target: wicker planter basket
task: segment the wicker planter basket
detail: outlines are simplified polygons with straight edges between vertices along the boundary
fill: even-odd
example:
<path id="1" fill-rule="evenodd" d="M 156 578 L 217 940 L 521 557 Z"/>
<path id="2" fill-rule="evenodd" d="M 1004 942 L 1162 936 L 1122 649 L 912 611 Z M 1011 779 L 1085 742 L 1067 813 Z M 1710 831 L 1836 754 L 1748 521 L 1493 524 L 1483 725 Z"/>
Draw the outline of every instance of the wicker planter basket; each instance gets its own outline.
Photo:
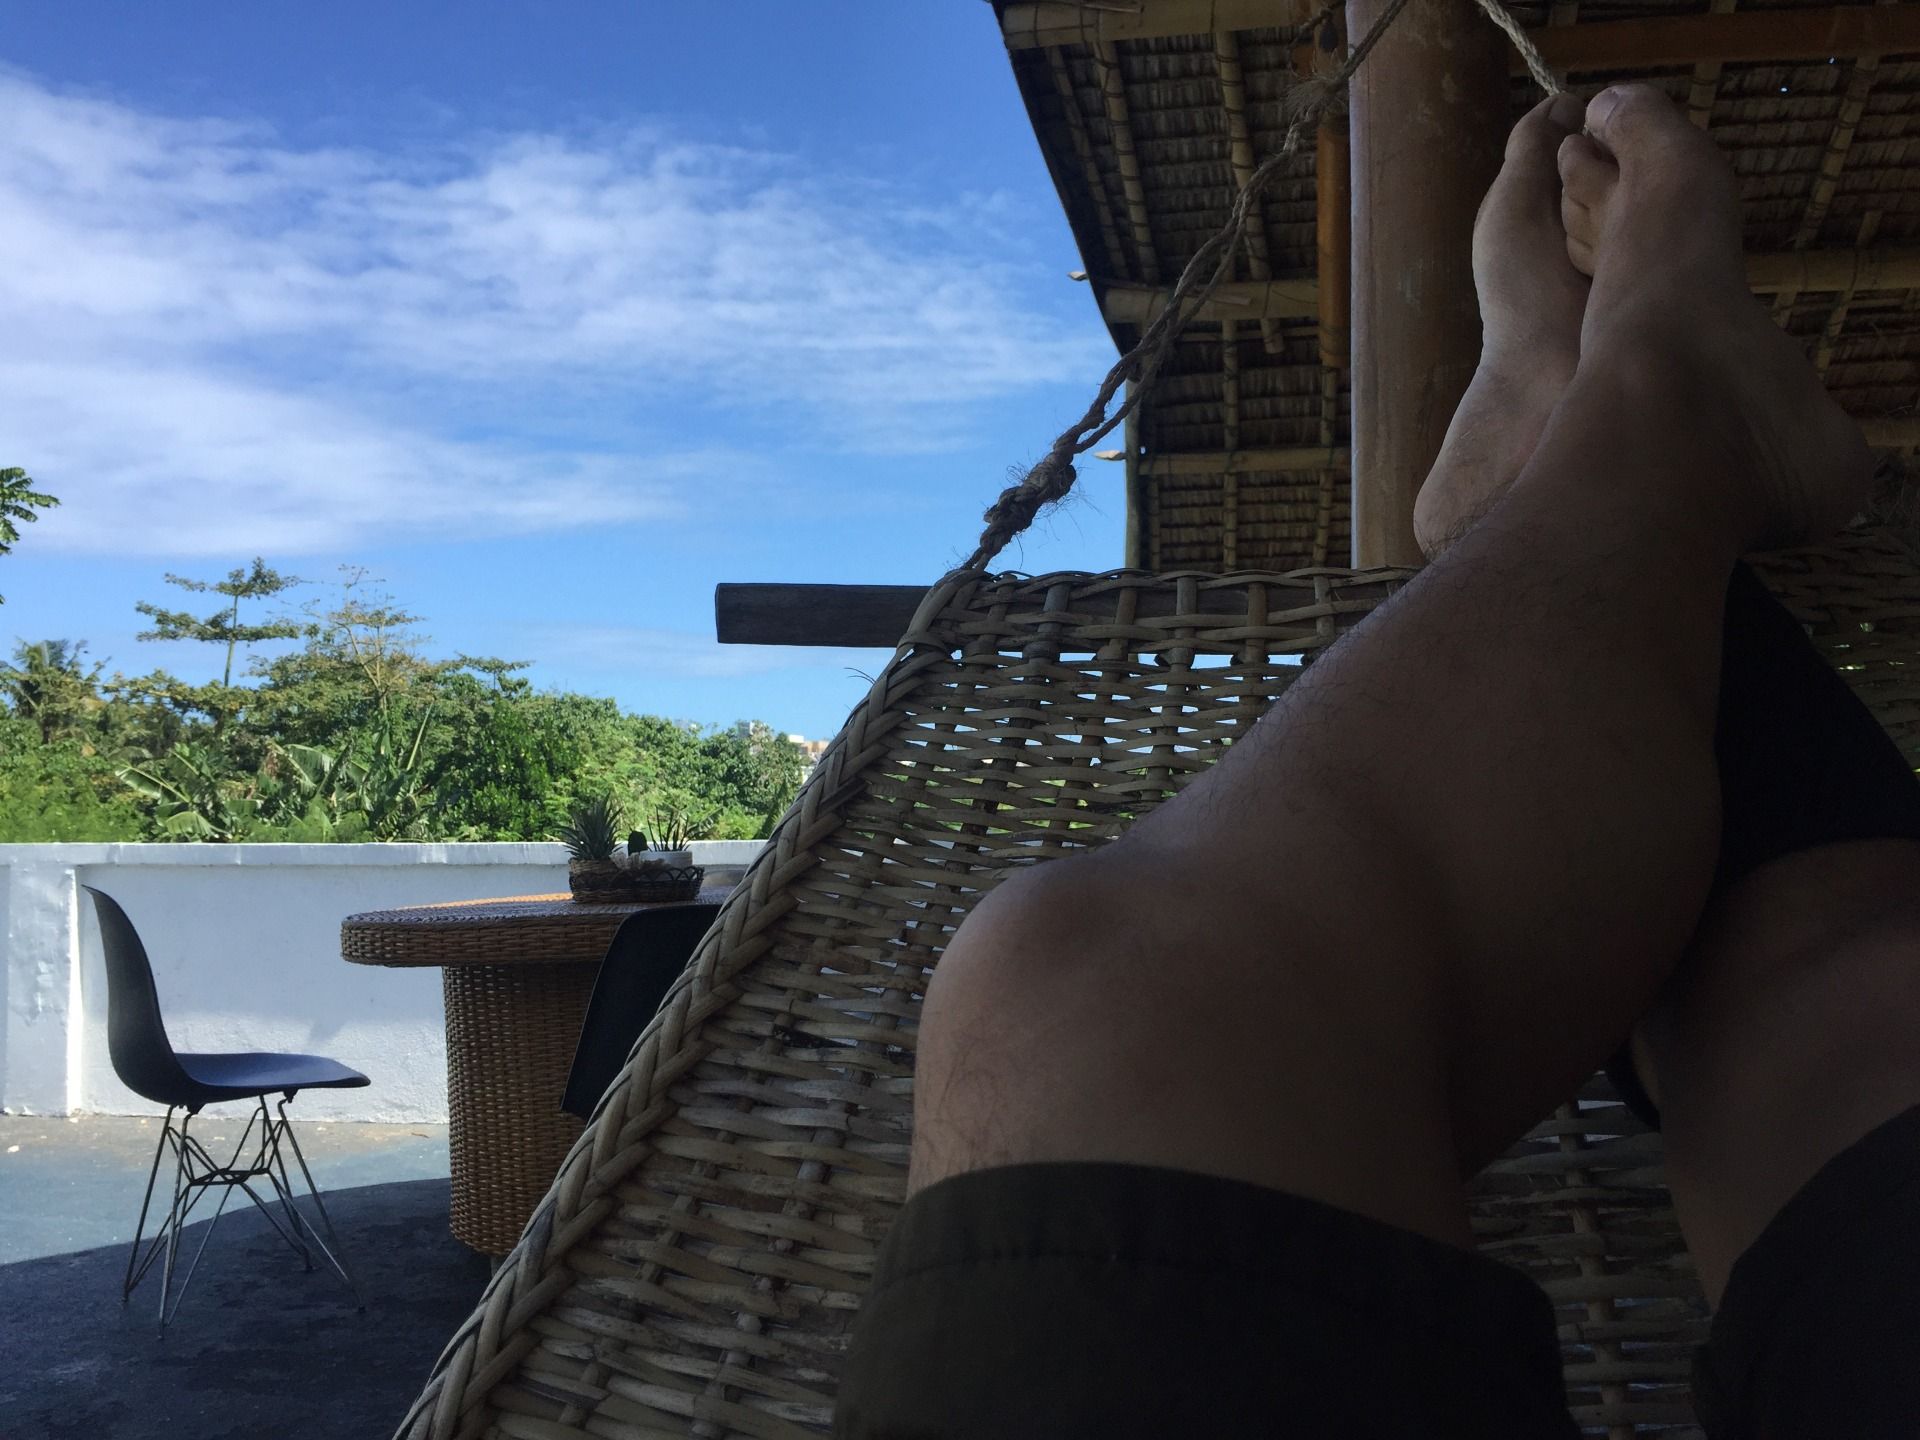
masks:
<path id="1" fill-rule="evenodd" d="M 704 867 L 690 865 L 686 866 L 664 866 L 656 870 L 623 872 L 628 898 L 645 902 L 663 902 L 692 900 L 699 894 L 705 874 Z"/>
<path id="2" fill-rule="evenodd" d="M 612 861 L 591 861 L 571 860 L 569 864 L 569 888 L 574 900 L 584 903 L 611 903 L 630 899 L 629 874 Z"/>

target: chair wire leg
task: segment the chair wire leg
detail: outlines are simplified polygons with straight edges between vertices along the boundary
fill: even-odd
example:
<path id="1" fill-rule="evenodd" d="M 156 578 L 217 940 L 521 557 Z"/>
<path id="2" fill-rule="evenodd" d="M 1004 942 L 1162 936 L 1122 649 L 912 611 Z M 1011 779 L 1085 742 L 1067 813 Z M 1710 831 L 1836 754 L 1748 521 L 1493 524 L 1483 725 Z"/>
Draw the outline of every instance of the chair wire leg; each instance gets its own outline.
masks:
<path id="1" fill-rule="evenodd" d="M 239 1186 L 280 1237 L 301 1260 L 305 1269 L 310 1272 L 314 1267 L 311 1250 L 302 1238 L 302 1218 L 282 1204 L 283 1221 L 247 1182 L 248 1178 L 265 1175 L 272 1184 L 276 1195 L 280 1193 L 280 1182 L 274 1173 L 272 1147 L 276 1137 L 262 1096 L 225 1168 L 228 1187 Z M 242 1157 L 247 1154 L 250 1140 L 254 1151 L 242 1166 Z M 259 1125 L 259 1139 L 253 1142 L 255 1124 Z"/>
<path id="2" fill-rule="evenodd" d="M 296 1205 L 280 1151 L 280 1127 L 285 1124 L 284 1119 L 277 1126 L 269 1116 L 266 1099 L 263 1095 L 259 1100 L 259 1116 L 262 1128 L 261 1162 L 265 1174 L 273 1188 L 295 1243 L 309 1272 L 314 1269 L 312 1253 L 302 1235 L 312 1235 L 314 1244 L 324 1251 L 324 1246 Z"/>
<path id="3" fill-rule="evenodd" d="M 176 1294 L 170 1312 L 163 1313 L 162 1328 L 177 1314 L 179 1306 L 185 1295 L 202 1256 L 205 1251 L 232 1192 L 232 1186 L 225 1186 L 222 1190 L 221 1198 L 189 1265 Z M 164 1308 L 166 1291 L 163 1285 L 162 1299 Z"/>
<path id="4" fill-rule="evenodd" d="M 128 1302 L 139 1277 L 134 1272 L 139 1259 L 152 1197 L 162 1154 L 166 1148 L 172 1125 L 173 1107 L 169 1107 L 163 1124 L 163 1128 L 157 1140 L 133 1241 L 130 1250 L 126 1273 L 123 1279 L 123 1305 Z"/>
<path id="5" fill-rule="evenodd" d="M 292 1126 L 285 1113 L 288 1099 L 284 1098 L 278 1104 L 279 1124 L 276 1130 L 272 1154 L 279 1166 L 282 1183 L 290 1196 L 291 1188 L 279 1142 L 282 1137 L 291 1146 L 325 1230 L 331 1247 L 307 1224 L 308 1232 L 349 1287 L 359 1309 L 365 1309 L 365 1299 L 346 1262 L 344 1251 L 318 1188 L 314 1181 Z"/>
<path id="6" fill-rule="evenodd" d="M 180 1229 L 184 1218 L 183 1195 L 188 1163 L 188 1132 L 192 1116 L 190 1112 L 183 1120 L 176 1145 L 177 1160 L 173 1204 L 167 1222 L 165 1256 L 159 1300 L 158 1329 L 160 1334 L 164 1335 L 168 1319 L 167 1302 L 176 1255 Z"/>

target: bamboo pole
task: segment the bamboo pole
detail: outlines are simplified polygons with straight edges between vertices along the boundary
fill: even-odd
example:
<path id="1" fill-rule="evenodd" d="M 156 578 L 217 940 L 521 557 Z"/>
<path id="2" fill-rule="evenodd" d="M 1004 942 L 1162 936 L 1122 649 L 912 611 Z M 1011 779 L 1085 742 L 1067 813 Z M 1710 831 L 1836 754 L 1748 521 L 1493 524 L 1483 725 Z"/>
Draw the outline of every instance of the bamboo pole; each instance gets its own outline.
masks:
<path id="1" fill-rule="evenodd" d="M 1238 324 L 1229 320 L 1222 327 L 1223 441 L 1230 459 L 1240 448 L 1240 365 Z M 1222 478 L 1222 504 L 1221 542 L 1222 569 L 1229 571 L 1238 567 L 1238 476 L 1230 464 Z"/>
<path id="2" fill-rule="evenodd" d="M 1351 90 L 1352 251 L 1365 259 L 1352 270 L 1353 560 L 1360 567 L 1422 564 L 1412 525 L 1413 503 L 1478 360 L 1480 335 L 1471 264 L 1471 233 L 1477 206 L 1498 169 L 1510 120 L 1505 40 L 1469 0 L 1431 0 L 1406 8 L 1354 77 Z M 1350 0 L 1349 33 L 1366 34 L 1384 9 L 1383 0 Z"/>
<path id="3" fill-rule="evenodd" d="M 1147 563 L 1148 502 L 1142 473 L 1138 427 L 1138 408 L 1127 413 L 1122 427 L 1124 451 L 1126 510 L 1124 546 L 1124 564 L 1130 568 L 1145 568 Z"/>

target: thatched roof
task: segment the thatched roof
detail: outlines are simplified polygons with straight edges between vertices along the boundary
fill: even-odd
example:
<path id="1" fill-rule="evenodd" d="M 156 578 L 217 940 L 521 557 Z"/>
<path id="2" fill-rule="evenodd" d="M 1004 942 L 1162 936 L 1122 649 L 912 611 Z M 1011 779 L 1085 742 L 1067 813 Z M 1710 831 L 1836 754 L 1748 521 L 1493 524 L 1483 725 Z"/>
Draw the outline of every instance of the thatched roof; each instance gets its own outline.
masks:
<path id="1" fill-rule="evenodd" d="M 1829 7 L 1783 0 L 1597 0 L 1513 7 L 1582 95 L 1623 77 L 1651 79 L 1683 102 L 1731 157 L 1742 186 L 1752 279 L 1874 442 L 1911 452 L 1920 441 L 1920 23 L 1920 5 Z M 1285 127 L 1282 99 L 1312 55 L 1289 41 L 1309 7 L 1294 0 L 1103 0 L 1100 5 L 995 3 L 1018 83 L 1117 347 L 1131 346 L 1154 291 L 1168 287 L 1199 244 L 1223 225 L 1237 186 L 1233 132 L 1242 125 L 1254 163 L 1277 150 Z M 1212 315 L 1271 316 L 1237 320 L 1230 350 L 1221 324 L 1196 322 L 1142 416 L 1137 437 L 1145 457 L 1132 501 L 1140 542 L 1130 560 L 1160 568 L 1289 568 L 1348 560 L 1347 377 L 1322 370 L 1316 307 L 1315 156 L 1308 145 L 1265 202 L 1260 234 L 1237 275 L 1283 282 L 1261 292 L 1244 283 Z M 1539 97 L 1522 73 L 1511 90 L 1516 116 Z M 1623 53 L 1643 56 L 1628 69 L 1595 69 Z"/>

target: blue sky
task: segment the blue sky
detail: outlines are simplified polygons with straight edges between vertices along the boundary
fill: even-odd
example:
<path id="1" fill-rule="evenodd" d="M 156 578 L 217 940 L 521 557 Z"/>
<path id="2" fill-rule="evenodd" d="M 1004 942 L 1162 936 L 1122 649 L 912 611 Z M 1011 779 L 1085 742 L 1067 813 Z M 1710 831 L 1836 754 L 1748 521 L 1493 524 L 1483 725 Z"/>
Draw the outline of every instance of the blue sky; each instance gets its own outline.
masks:
<path id="1" fill-rule="evenodd" d="M 162 572 L 213 576 L 256 555 L 318 583 L 360 565 L 427 622 L 433 649 L 530 659 L 536 683 L 616 696 L 626 707 L 711 723 L 755 716 L 816 737 L 833 733 L 884 653 L 722 647 L 713 642 L 711 587 L 723 579 L 929 583 L 969 549 L 986 501 L 1082 409 L 1113 355 L 1086 288 L 1066 279 L 1079 264 L 984 0 L 868 0 L 864 3 L 336 3 L 322 6 L 69 1 L 0 7 L 0 465 L 20 465 L 63 500 L 0 564 L 0 640 L 83 637 L 114 668 L 210 673 L 215 656 L 135 641 L 137 599 L 175 600 Z M 1118 465 L 1088 464 L 1076 501 L 1002 558 L 1009 569 L 1105 568 L 1120 563 L 1124 507 Z"/>

